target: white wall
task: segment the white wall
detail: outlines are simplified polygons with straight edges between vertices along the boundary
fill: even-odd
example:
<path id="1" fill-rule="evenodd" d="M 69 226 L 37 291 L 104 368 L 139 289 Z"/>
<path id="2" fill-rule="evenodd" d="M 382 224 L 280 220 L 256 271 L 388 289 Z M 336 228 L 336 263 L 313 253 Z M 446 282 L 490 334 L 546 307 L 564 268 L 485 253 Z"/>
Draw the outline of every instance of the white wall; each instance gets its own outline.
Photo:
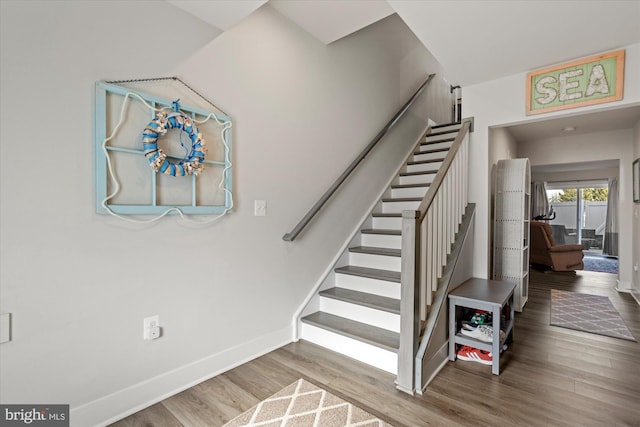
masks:
<path id="1" fill-rule="evenodd" d="M 532 170 L 532 181 L 553 182 L 561 182 L 584 181 L 584 180 L 591 181 L 600 181 L 604 180 L 608 181 L 609 178 L 618 177 L 619 171 L 618 167 L 611 168 L 602 168 L 576 171 L 554 172 L 541 172 Z"/>
<path id="2" fill-rule="evenodd" d="M 527 117 L 525 113 L 525 92 L 526 72 L 464 88 L 464 117 L 473 116 L 475 120 L 475 131 L 471 136 L 471 158 L 475 159 L 470 168 L 470 201 L 478 204 L 474 257 L 475 261 L 474 275 L 478 277 L 488 277 L 489 267 L 490 196 L 488 183 L 490 178 L 491 164 L 488 157 L 489 149 L 489 128 L 522 123 L 532 120 L 538 120 L 570 114 L 575 114 L 579 111 L 571 110 Z M 602 110 L 640 103 L 640 79 L 636 79 L 640 72 L 640 43 L 624 47 L 626 51 L 625 68 L 625 91 L 623 100 L 613 103 L 580 108 L 579 112 Z M 625 208 L 626 226 L 631 227 L 629 198 L 631 198 L 630 188 L 631 178 L 629 169 L 625 170 L 621 167 L 621 211 Z M 628 255 L 626 262 L 621 258 L 621 282 L 631 277 Z M 629 253 L 631 249 L 629 236 L 625 243 L 621 242 L 621 251 L 625 250 Z M 573 156 L 569 159 L 565 158 L 562 162 L 575 161 Z M 633 227 L 639 227 L 634 222 Z M 519 153 L 519 157 L 526 157 Z"/>
<path id="3" fill-rule="evenodd" d="M 633 276 L 632 291 L 639 302 L 640 300 L 640 204 L 636 203 L 633 208 L 633 261 L 632 261 L 634 268 Z M 640 120 L 635 126 L 633 130 L 633 153 L 634 151 L 633 159 L 640 159 Z"/>
<path id="4" fill-rule="evenodd" d="M 1 182 L 0 311 L 13 313 L 13 340 L 0 346 L 1 403 L 71 403 L 73 425 L 100 424 L 292 340 L 292 315 L 356 224 L 391 169 L 396 168 L 410 141 L 375 151 L 371 165 L 358 172 L 298 243 L 285 243 L 281 239 L 385 123 L 425 75 L 442 69 L 395 15 L 327 47 L 266 6 L 212 41 L 218 32 L 166 2 L 1 1 Z M 93 149 L 93 83 L 98 80 L 166 76 L 176 74 L 200 90 L 234 117 L 234 185 L 236 208 L 232 214 L 209 226 L 195 227 L 169 217 L 151 226 L 135 226 L 95 213 Z M 446 105 L 429 116 L 440 123 L 449 119 L 448 88 L 440 74 L 429 91 Z M 142 317 L 159 314 L 164 336 L 157 341 L 142 341 Z M 267 217 L 253 217 L 253 199 L 267 200 Z"/>

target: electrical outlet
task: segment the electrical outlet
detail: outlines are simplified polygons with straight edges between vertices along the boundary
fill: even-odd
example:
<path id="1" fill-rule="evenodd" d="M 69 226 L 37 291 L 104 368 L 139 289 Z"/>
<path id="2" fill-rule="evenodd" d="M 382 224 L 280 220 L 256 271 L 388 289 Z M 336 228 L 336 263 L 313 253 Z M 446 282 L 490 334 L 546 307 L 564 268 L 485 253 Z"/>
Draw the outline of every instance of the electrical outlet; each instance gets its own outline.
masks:
<path id="1" fill-rule="evenodd" d="M 266 216 L 266 201 L 264 200 L 254 200 L 254 216 Z"/>
<path id="2" fill-rule="evenodd" d="M 156 339 L 160 337 L 161 331 L 159 320 L 159 315 L 154 315 L 156 316 L 151 316 L 143 319 L 143 340 L 152 340 Z"/>

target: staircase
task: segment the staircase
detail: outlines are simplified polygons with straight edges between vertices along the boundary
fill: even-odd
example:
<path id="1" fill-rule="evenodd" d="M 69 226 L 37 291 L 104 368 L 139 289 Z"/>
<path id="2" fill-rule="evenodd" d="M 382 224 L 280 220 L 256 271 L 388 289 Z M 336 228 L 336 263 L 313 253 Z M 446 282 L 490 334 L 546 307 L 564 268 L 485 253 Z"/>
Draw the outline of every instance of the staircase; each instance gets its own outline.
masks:
<path id="1" fill-rule="evenodd" d="M 414 211 L 418 209 L 443 162 L 460 128 L 460 124 L 451 124 L 431 127 L 375 209 L 342 259 L 348 260 L 348 264 L 337 266 L 324 283 L 316 297 L 312 299 L 301 317 L 301 338 L 346 355 L 394 374 L 398 373 L 398 351 L 400 344 L 400 322 L 402 221 L 402 212 L 406 210 Z"/>

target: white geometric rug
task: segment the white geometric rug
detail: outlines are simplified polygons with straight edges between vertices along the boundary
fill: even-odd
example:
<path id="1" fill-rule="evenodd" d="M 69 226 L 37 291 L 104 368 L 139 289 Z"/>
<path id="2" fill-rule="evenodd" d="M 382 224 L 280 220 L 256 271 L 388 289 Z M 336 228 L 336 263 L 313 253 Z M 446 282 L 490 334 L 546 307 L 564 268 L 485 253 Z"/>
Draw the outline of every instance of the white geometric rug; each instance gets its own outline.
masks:
<path id="1" fill-rule="evenodd" d="M 603 296 L 556 290 L 551 289 L 551 315 L 550 324 L 556 326 L 634 341 L 636 341 L 608 297 Z"/>
<path id="2" fill-rule="evenodd" d="M 388 424 L 357 407 L 302 379 L 300 379 L 279 392 L 259 403 L 255 406 L 227 423 L 222 427 L 247 427 L 251 426 L 272 427 L 342 427 L 348 426 L 359 427 L 393 427 Z"/>

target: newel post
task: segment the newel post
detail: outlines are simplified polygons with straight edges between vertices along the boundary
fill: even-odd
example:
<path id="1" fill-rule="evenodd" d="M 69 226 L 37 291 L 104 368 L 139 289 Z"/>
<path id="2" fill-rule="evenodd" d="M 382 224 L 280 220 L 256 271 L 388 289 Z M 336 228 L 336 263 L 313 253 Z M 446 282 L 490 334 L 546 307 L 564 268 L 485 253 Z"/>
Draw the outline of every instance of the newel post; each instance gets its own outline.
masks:
<path id="1" fill-rule="evenodd" d="M 401 276 L 400 332 L 400 344 L 398 352 L 398 373 L 395 386 L 400 390 L 410 394 L 415 394 L 415 356 L 417 351 L 420 327 L 419 302 L 419 270 L 417 261 L 420 255 L 420 211 L 403 211 L 402 217 Z"/>

